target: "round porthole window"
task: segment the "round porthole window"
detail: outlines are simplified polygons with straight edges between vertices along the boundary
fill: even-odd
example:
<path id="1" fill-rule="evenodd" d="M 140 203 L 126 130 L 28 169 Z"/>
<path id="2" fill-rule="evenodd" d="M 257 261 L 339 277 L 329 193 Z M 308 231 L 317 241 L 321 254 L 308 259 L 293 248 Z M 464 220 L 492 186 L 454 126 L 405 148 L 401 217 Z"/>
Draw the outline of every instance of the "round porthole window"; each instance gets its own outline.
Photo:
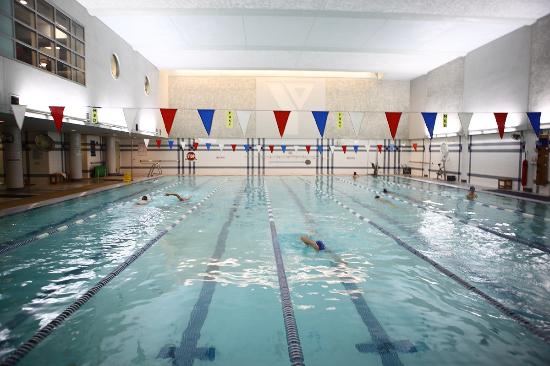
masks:
<path id="1" fill-rule="evenodd" d="M 146 94 L 149 95 L 151 91 L 151 86 L 150 81 L 148 76 L 145 76 L 144 89 Z"/>
<path id="2" fill-rule="evenodd" d="M 111 59 L 111 72 L 112 76 L 115 80 L 119 78 L 120 74 L 120 65 L 118 57 L 116 54 L 112 54 Z"/>

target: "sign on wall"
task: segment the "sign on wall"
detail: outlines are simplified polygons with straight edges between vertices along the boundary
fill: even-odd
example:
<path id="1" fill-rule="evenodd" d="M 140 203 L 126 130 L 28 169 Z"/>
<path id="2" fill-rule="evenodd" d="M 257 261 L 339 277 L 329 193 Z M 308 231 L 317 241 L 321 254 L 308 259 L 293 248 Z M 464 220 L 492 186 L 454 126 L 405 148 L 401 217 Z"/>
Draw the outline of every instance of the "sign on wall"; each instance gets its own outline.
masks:
<path id="1" fill-rule="evenodd" d="M 227 111 L 226 114 L 226 127 L 229 128 L 233 128 L 234 124 L 234 118 L 233 111 Z"/>
<path id="2" fill-rule="evenodd" d="M 448 124 L 448 116 L 447 114 L 443 114 L 443 127 L 446 128 Z"/>
<path id="3" fill-rule="evenodd" d="M 338 129 L 342 129 L 344 125 L 344 113 L 342 112 L 337 112 L 337 127 Z"/>
<path id="4" fill-rule="evenodd" d="M 97 124 L 99 123 L 98 118 L 98 109 L 96 108 L 92 108 L 91 111 L 91 122 L 95 124 Z"/>

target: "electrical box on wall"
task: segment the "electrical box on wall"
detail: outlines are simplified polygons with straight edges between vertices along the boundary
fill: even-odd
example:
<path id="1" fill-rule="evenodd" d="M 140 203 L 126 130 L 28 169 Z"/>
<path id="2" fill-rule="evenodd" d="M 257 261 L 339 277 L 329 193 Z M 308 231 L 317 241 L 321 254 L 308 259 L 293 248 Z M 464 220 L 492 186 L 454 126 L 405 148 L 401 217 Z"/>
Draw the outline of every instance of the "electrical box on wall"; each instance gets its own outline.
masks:
<path id="1" fill-rule="evenodd" d="M 11 105 L 19 105 L 19 96 L 13 95 L 11 95 Z"/>
<path id="2" fill-rule="evenodd" d="M 537 153 L 537 168 L 536 173 L 535 184 L 544 186 L 548 184 L 548 175 L 549 153 L 549 134 L 541 134 L 538 141 L 536 145 Z"/>

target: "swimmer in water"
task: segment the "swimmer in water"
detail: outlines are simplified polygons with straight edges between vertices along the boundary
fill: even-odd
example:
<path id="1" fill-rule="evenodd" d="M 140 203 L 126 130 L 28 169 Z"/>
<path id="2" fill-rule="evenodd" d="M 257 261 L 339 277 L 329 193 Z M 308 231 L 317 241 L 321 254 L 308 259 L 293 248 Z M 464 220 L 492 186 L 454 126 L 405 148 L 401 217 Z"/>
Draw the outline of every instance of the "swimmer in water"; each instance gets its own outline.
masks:
<path id="1" fill-rule="evenodd" d="M 142 196 L 141 199 L 136 202 L 137 205 L 145 205 L 149 203 L 150 201 L 147 196 Z"/>
<path id="2" fill-rule="evenodd" d="M 300 238 L 304 244 L 311 247 L 315 250 L 317 251 L 321 251 L 326 249 L 326 247 L 323 242 L 319 240 L 317 241 L 315 241 L 311 239 L 306 236 L 301 236 Z"/>
<path id="3" fill-rule="evenodd" d="M 189 200 L 190 200 L 191 196 L 183 197 L 176 193 L 165 193 L 165 196 L 173 196 L 177 198 L 180 202 L 185 202 Z"/>
<path id="4" fill-rule="evenodd" d="M 466 199 L 471 200 L 475 200 L 477 198 L 477 194 L 475 192 L 475 187 L 473 186 L 471 186 L 467 195 L 466 194 Z"/>
<path id="5" fill-rule="evenodd" d="M 379 201 L 389 205 L 393 207 L 395 207 L 395 205 L 391 202 L 385 199 L 380 197 L 381 196 L 377 194 L 373 197 L 378 200 L 379 200 Z M 386 189 L 384 193 L 389 193 Z"/>
<path id="6" fill-rule="evenodd" d="M 355 180 L 359 177 L 356 171 L 355 173 L 354 171 L 353 176 L 354 181 Z"/>
<path id="7" fill-rule="evenodd" d="M 385 188 L 384 187 L 383 192 L 384 194 L 388 194 L 390 192 Z"/>

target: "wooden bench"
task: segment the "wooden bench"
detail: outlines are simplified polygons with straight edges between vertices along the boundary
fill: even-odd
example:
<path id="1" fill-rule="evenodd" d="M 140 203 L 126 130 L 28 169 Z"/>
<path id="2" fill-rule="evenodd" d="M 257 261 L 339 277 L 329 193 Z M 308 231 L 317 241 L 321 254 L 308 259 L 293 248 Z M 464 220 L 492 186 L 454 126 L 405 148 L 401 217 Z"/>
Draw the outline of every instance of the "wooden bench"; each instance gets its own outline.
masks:
<path id="1" fill-rule="evenodd" d="M 512 179 L 508 178 L 499 178 L 498 181 L 498 189 L 508 190 L 512 190 Z"/>

